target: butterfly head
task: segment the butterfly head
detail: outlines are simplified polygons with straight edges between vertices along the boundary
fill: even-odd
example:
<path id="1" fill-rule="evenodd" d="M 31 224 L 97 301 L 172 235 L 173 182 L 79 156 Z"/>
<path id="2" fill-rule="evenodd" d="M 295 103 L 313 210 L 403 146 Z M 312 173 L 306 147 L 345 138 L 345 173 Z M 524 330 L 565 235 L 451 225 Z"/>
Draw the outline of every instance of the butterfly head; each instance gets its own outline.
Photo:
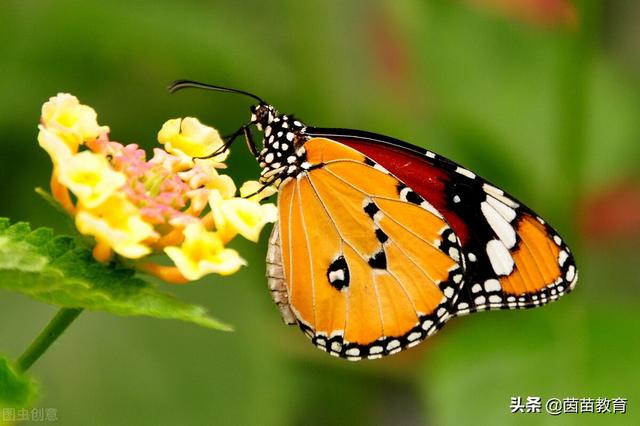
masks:
<path id="1" fill-rule="evenodd" d="M 278 111 L 272 106 L 268 104 L 263 103 L 251 107 L 251 124 L 254 124 L 258 130 L 262 131 L 264 129 L 278 116 Z"/>
<path id="2" fill-rule="evenodd" d="M 310 166 L 306 161 L 306 153 L 303 145 L 308 138 L 305 134 L 306 126 L 300 121 L 290 115 L 280 114 L 273 106 L 264 103 L 251 107 L 251 124 L 255 125 L 258 130 L 263 132 L 263 148 L 255 155 L 262 169 L 261 178 L 263 182 L 280 182 L 286 178 L 294 176 Z"/>

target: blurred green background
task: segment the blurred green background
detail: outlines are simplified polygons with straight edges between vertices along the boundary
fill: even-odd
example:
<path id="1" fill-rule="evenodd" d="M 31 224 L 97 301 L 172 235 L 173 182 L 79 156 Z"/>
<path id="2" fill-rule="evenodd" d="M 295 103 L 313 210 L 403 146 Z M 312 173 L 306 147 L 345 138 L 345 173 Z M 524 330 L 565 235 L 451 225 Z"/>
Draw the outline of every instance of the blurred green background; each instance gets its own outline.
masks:
<path id="1" fill-rule="evenodd" d="M 174 79 L 187 78 L 254 91 L 286 113 L 292 112 L 312 125 L 366 129 L 425 146 L 457 161 L 505 188 L 554 224 L 576 253 L 581 278 L 575 292 L 555 304 L 529 311 L 484 313 L 450 322 L 443 331 L 415 349 L 381 361 L 354 363 L 334 359 L 314 348 L 297 329 L 283 325 L 267 291 L 264 275 L 266 231 L 259 246 L 239 241 L 234 244 L 249 261 L 249 267 L 229 278 L 212 277 L 170 291 L 207 307 L 212 314 L 236 326 L 235 333 L 216 332 L 181 323 L 86 312 L 32 369 L 44 392 L 37 406 L 56 408 L 60 425 L 173 425 L 196 424 L 265 425 L 640 424 L 639 254 L 640 180 L 640 3 L 636 1 L 503 0 L 435 1 L 138 1 L 3 0 L 0 4 L 0 215 L 67 232 L 62 219 L 32 192 L 35 186 L 46 186 L 51 167 L 48 157 L 35 142 L 40 105 L 59 91 L 71 92 L 98 111 L 100 123 L 110 125 L 112 139 L 154 147 L 156 131 L 167 118 L 192 115 L 228 134 L 249 119 L 246 98 L 195 91 L 169 95 L 164 88 Z M 0 294 L 0 351 L 16 358 L 55 313 L 55 308 L 9 293 Z M 510 414 L 509 401 L 512 396 L 629 398 L 627 415 Z M 240 144 L 230 157 L 230 174 L 238 181 L 257 177 L 258 164 Z"/>

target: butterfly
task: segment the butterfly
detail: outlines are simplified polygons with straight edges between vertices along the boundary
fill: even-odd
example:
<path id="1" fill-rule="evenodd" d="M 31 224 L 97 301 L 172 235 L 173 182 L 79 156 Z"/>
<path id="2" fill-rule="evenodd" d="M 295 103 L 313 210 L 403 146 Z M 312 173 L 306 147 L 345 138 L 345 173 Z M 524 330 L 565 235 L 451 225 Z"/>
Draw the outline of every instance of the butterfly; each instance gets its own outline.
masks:
<path id="1" fill-rule="evenodd" d="M 578 276 L 574 259 L 566 243 L 547 222 L 511 195 L 462 166 L 429 150 L 378 134 L 354 130 L 311 127 L 291 115 L 282 114 L 258 97 L 247 92 L 183 80 L 169 87 L 172 91 L 186 87 L 197 87 L 243 94 L 259 101 L 251 110 L 250 121 L 226 139 L 224 150 L 239 136 L 243 135 L 262 169 L 260 179 L 264 186 L 277 186 L 279 219 L 272 229 L 266 261 L 268 286 L 286 324 L 296 324 L 317 347 L 333 355 L 351 360 L 376 359 L 415 346 L 440 329 L 452 318 L 486 310 L 533 308 L 553 301 L 574 289 Z M 251 132 L 252 127 L 262 133 L 262 147 L 258 150 Z"/>

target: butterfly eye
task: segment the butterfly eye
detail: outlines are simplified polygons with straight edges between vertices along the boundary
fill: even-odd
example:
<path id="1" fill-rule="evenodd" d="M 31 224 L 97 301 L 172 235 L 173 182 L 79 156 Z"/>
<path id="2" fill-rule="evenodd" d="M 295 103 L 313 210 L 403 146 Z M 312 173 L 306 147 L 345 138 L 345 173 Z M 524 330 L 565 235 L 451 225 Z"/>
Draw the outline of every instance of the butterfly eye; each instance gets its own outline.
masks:
<path id="1" fill-rule="evenodd" d="M 257 129 L 261 131 L 267 128 L 268 125 L 273 122 L 275 117 L 277 116 L 277 111 L 270 105 L 263 103 L 259 104 L 259 105 L 251 107 L 251 123 L 256 125 Z"/>

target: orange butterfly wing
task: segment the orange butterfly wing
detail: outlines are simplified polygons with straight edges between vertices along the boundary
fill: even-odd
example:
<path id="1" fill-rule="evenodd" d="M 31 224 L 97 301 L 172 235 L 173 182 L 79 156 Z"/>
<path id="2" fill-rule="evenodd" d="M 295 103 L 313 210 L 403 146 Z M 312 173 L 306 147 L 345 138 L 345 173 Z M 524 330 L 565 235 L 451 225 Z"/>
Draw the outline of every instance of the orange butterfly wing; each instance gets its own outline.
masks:
<path id="1" fill-rule="evenodd" d="M 356 151 L 330 139 L 314 138 L 304 144 L 311 170 L 286 181 L 280 187 L 278 203 L 280 218 L 277 230 L 280 238 L 281 266 L 290 309 L 301 327 L 317 346 L 332 354 L 350 359 L 375 358 L 415 345 L 442 326 L 450 316 L 451 307 L 462 283 L 462 267 L 459 263 L 459 245 L 456 237 L 440 214 L 423 199 L 408 201 L 401 196 L 404 186 L 400 181 Z"/>

